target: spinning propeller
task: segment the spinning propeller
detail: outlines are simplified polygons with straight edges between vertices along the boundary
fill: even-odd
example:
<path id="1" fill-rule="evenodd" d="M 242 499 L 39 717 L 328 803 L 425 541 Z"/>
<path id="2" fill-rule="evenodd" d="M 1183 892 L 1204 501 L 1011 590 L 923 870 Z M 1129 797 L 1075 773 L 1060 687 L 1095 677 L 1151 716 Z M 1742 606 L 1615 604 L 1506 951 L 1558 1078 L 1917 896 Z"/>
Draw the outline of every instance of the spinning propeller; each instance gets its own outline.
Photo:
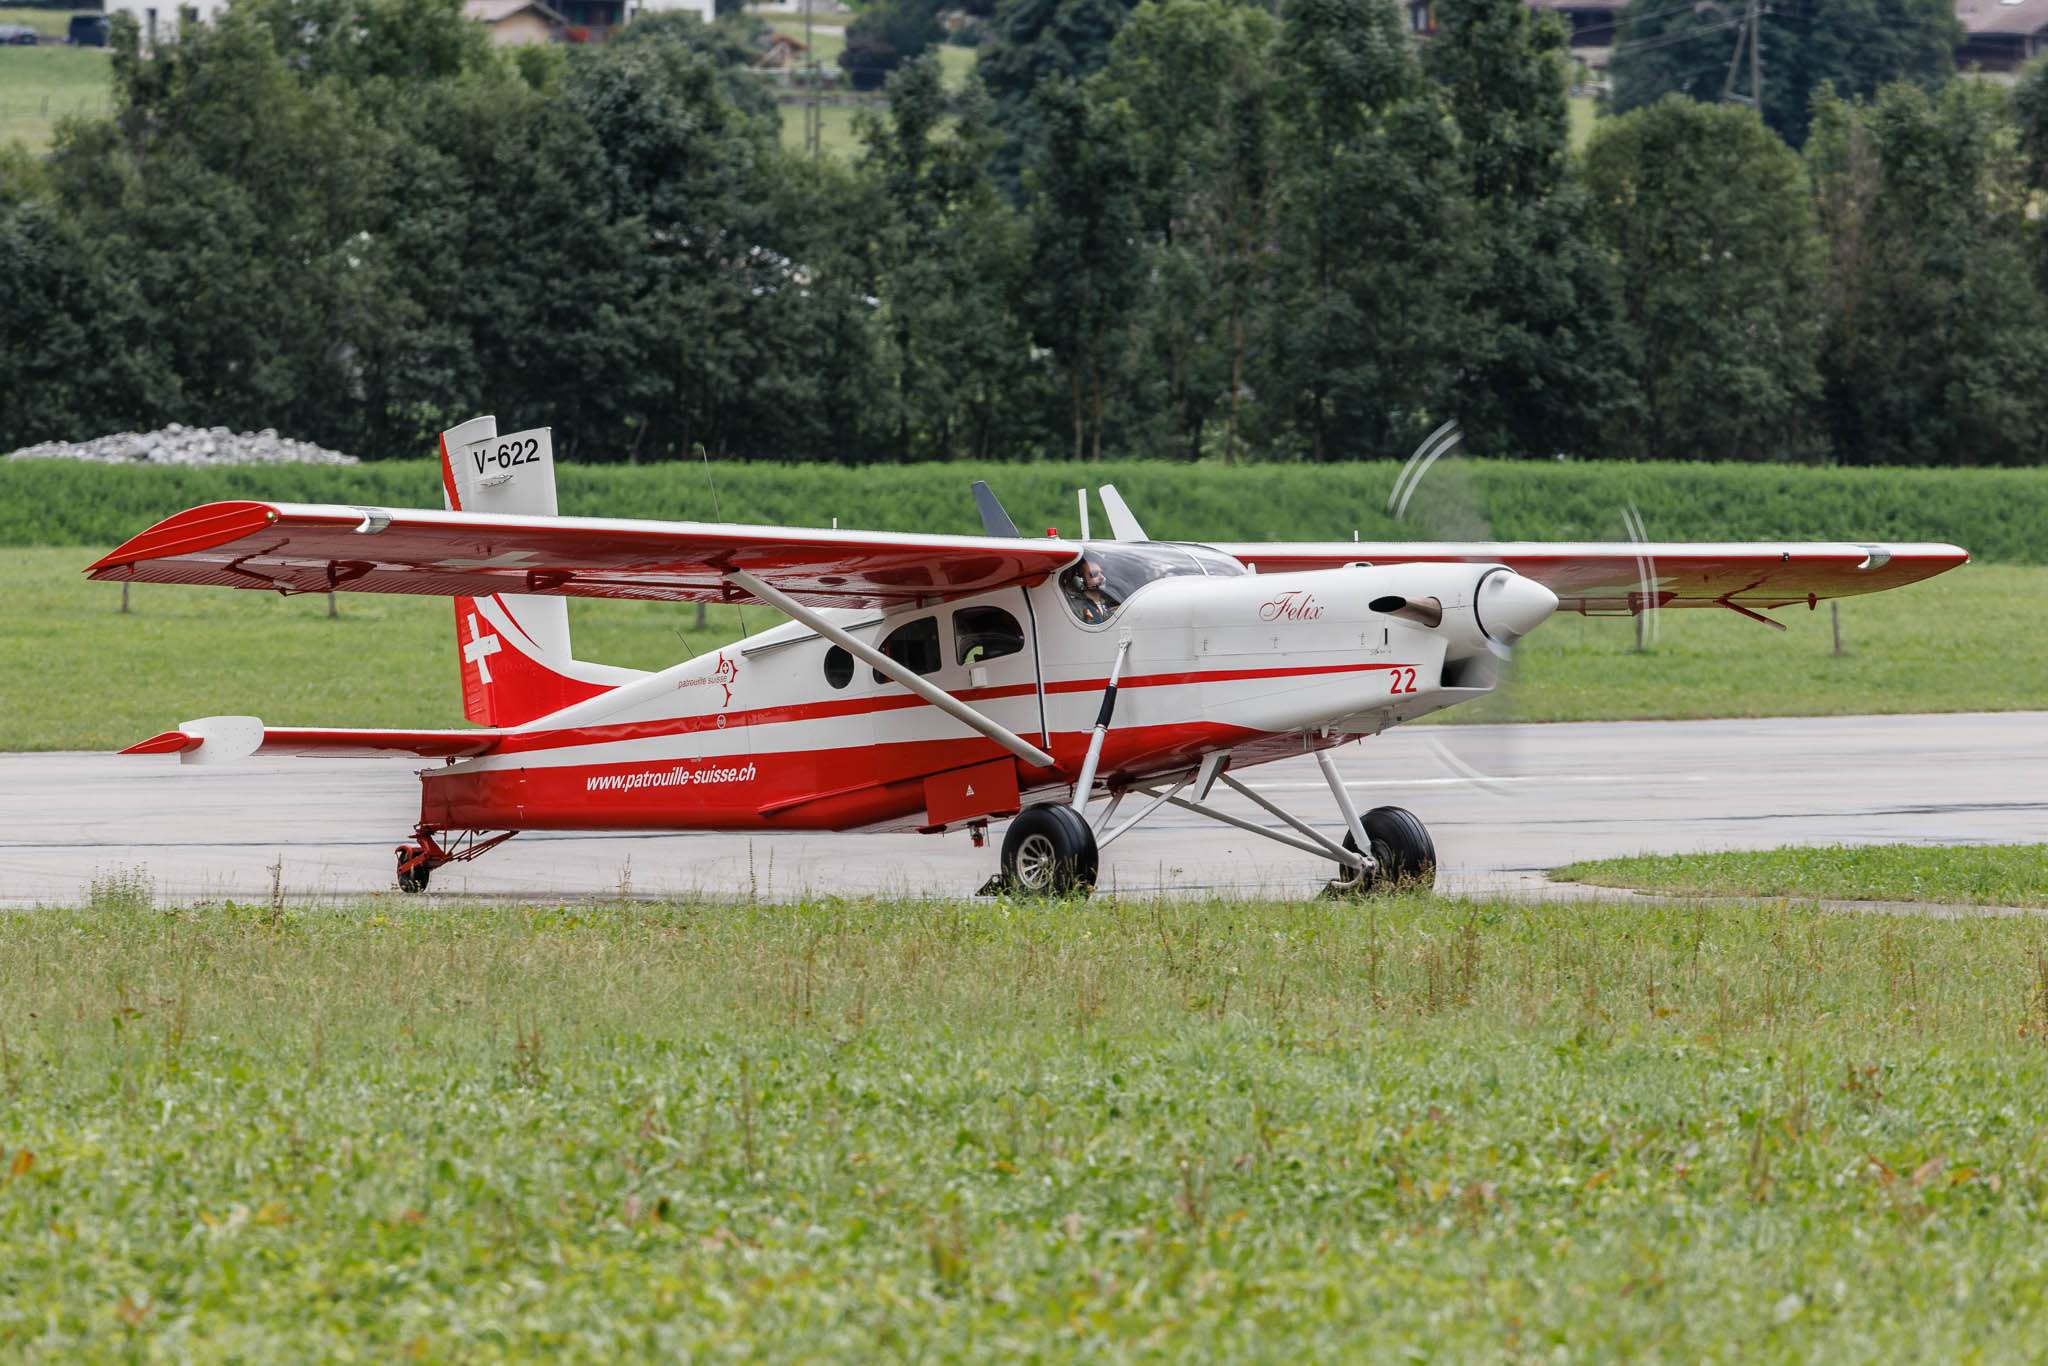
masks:
<path id="1" fill-rule="evenodd" d="M 1423 440 L 1403 466 L 1387 498 L 1387 512 L 1395 522 L 1422 524 L 1434 539 L 1486 541 L 1492 537 L 1472 468 L 1455 457 L 1462 451 L 1462 427 L 1452 419 L 1441 424 Z M 1465 727 L 1431 726 L 1428 747 L 1454 776 L 1491 795 L 1507 799 L 1522 768 L 1514 726 L 1500 723 L 1482 731 Z M 1504 622 L 1514 615 L 1510 604 L 1488 598 L 1508 591 L 1508 576 L 1494 576 L 1481 585 L 1475 605 L 1494 664 L 1495 678 L 1492 708 L 1501 723 L 1512 721 L 1512 659 L 1519 632 L 1486 627 L 1490 607 L 1493 620 Z M 1425 479 L 1435 471 L 1428 490 L 1418 501 Z"/>
<path id="2" fill-rule="evenodd" d="M 1462 726 L 1434 727 L 1429 746 L 1452 773 L 1490 794 L 1506 797 L 1521 768 L 1513 716 L 1512 659 L 1520 633 L 1512 627 L 1521 605 L 1510 600 L 1519 582 L 1504 575 L 1481 583 L 1476 609 L 1498 669 L 1490 710 L 1503 725 L 1480 729 Z M 1473 468 L 1462 460 L 1462 432 L 1455 420 L 1443 423 L 1424 439 L 1402 468 L 1387 498 L 1387 512 L 1395 522 L 1420 523 L 1434 539 L 1487 541 L 1493 539 Z M 1636 553 L 1639 588 L 1636 596 L 1637 651 L 1654 650 L 1658 633 L 1658 578 L 1652 544 L 1639 508 L 1630 500 L 1621 510 L 1621 522 Z"/>

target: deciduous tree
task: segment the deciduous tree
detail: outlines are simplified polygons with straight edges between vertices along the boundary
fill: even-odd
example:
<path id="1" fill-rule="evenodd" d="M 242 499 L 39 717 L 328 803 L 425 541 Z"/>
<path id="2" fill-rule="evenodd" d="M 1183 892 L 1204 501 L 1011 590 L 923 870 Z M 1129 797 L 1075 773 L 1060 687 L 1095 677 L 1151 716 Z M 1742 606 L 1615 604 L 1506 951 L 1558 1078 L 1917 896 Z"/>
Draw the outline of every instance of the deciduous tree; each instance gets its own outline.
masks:
<path id="1" fill-rule="evenodd" d="M 1797 459 L 1810 453 L 1805 418 L 1818 389 L 1811 296 L 1815 262 L 1809 201 L 1801 161 L 1747 107 L 1697 104 L 1676 95 L 1601 124 L 1587 149 L 1585 173 L 1596 231 L 1617 262 L 1624 336 L 1634 373 L 1635 407 L 1623 430 L 1625 454 L 1652 459 Z"/>
<path id="2" fill-rule="evenodd" d="M 1835 453 L 1844 462 L 1922 464 L 2038 463 L 2048 451 L 2048 309 L 2028 258 L 2035 230 L 2008 97 L 1999 86 L 1959 82 L 1934 99 L 1911 86 L 1889 86 L 1867 105 L 1824 96 L 1807 150 L 1825 253 L 1819 296 L 1825 306 L 1821 358 L 1826 410 Z"/>
<path id="3" fill-rule="evenodd" d="M 1761 47 L 1756 54 L 1763 92 L 1761 111 L 1766 123 L 1789 145 L 1800 147 L 1806 138 L 1814 98 L 1824 84 L 1847 96 L 1869 96 L 1885 84 L 1906 80 L 1932 90 L 1955 78 L 1954 52 L 1964 35 L 1950 0 L 1775 0 L 1757 6 Z M 1720 101 L 1727 92 L 1750 96 L 1751 55 L 1746 38 L 1750 9 L 1748 0 L 1705 0 L 1697 5 L 1676 5 L 1667 0 L 1633 0 L 1621 19 L 1611 59 L 1614 109 L 1620 113 L 1651 104 L 1674 92 L 1702 101 Z"/>

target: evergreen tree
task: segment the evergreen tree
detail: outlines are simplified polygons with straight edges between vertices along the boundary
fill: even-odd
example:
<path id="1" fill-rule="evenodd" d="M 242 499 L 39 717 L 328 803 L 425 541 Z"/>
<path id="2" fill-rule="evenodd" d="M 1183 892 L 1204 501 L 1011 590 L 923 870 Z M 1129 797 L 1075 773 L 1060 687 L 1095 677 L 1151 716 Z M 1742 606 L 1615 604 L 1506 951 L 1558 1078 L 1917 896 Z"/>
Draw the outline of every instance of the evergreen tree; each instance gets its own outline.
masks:
<path id="1" fill-rule="evenodd" d="M 893 346 L 892 384 L 887 399 L 870 406 L 894 406 L 893 422 L 881 414 L 884 430 L 893 427 L 896 458 L 984 458 L 1021 452 L 1035 389 L 1041 388 L 1029 363 L 1029 333 L 1009 302 L 1023 289 L 1024 224 L 996 192 L 988 170 L 994 139 L 984 119 L 985 105 L 970 94 L 949 132 L 943 129 L 948 106 L 938 58 L 930 53 L 900 68 L 890 81 L 888 120 L 868 120 L 861 126 L 866 149 L 860 168 L 883 191 L 888 211 L 877 240 L 877 282 L 883 320 Z"/>
<path id="2" fill-rule="evenodd" d="M 1024 176 L 1031 195 L 1029 314 L 1036 337 L 1064 374 L 1074 459 L 1100 459 L 1109 411 L 1122 381 L 1127 333 L 1140 287 L 1134 133 L 1127 114 L 1115 105 L 1090 101 L 1081 83 L 1050 77 L 1036 89 L 1034 124 L 1041 132 Z"/>
<path id="3" fill-rule="evenodd" d="M 1494 454 L 1544 455 L 1594 450 L 1627 382 L 1616 328 L 1613 272 L 1589 231 L 1587 199 L 1570 171 L 1565 27 L 1553 16 L 1531 11 L 1519 0 L 1438 0 L 1436 34 L 1425 50 L 1427 72 L 1442 86 L 1457 124 L 1458 156 L 1475 209 L 1465 258 L 1464 353 L 1449 401 L 1473 449 Z"/>
<path id="4" fill-rule="evenodd" d="M 990 120 L 1002 139 L 996 152 L 994 167 L 998 183 L 1020 203 L 1025 196 L 1019 173 L 1031 149 L 1046 136 L 1036 121 L 1043 107 L 1033 97 L 1046 80 L 1082 81 L 1106 65 L 1114 37 L 1137 0 L 999 0 L 975 72 L 992 101 Z"/>
<path id="5" fill-rule="evenodd" d="M 1400 455 L 1448 413 L 1448 379 L 1460 353 L 1458 245 L 1469 231 L 1455 154 L 1454 129 L 1438 95 L 1421 81 L 1393 7 L 1364 0 L 1291 0 L 1283 19 L 1282 111 L 1288 123 L 1276 216 L 1279 273 L 1271 333 L 1271 390 L 1293 440 L 1312 461 Z"/>
<path id="6" fill-rule="evenodd" d="M 1209 448 L 1228 456 L 1239 449 L 1273 293 L 1272 234 L 1279 131 L 1274 113 L 1272 49 L 1278 29 L 1268 12 L 1235 0 L 1164 0 L 1138 9 L 1116 38 L 1111 63 L 1091 84 L 1092 99 L 1118 104 L 1135 133 L 1144 290 L 1132 427 L 1140 450 L 1194 458 Z"/>

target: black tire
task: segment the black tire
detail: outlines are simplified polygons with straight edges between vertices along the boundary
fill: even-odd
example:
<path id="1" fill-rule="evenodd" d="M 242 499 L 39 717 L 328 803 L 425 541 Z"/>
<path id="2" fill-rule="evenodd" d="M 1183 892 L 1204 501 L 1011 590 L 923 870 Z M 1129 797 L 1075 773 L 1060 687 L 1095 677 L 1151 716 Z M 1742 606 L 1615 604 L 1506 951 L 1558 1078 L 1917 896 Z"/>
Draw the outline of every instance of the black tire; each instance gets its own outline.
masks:
<path id="1" fill-rule="evenodd" d="M 418 846 L 404 845 L 396 848 L 397 874 L 397 883 L 402 892 L 413 894 L 423 893 L 428 888 L 432 868 L 423 862 L 410 869 L 405 866 L 408 860 L 422 853 Z"/>
<path id="2" fill-rule="evenodd" d="M 1355 894 L 1396 888 L 1432 891 L 1436 874 L 1436 858 L 1432 841 L 1422 821 L 1404 808 L 1387 806 L 1370 809 L 1361 818 L 1377 867 L 1356 884 L 1344 885 L 1350 871 L 1340 866 L 1338 881 L 1332 884 L 1333 888 Z M 1347 832 L 1342 847 L 1355 852 L 1357 846 L 1354 837 Z"/>
<path id="3" fill-rule="evenodd" d="M 1011 895 L 1046 898 L 1085 897 L 1091 892 L 1097 878 L 1099 862 L 1095 838 L 1085 819 L 1069 805 L 1042 805 L 1026 808 L 1010 823 L 1001 852 L 1001 870 Z"/>

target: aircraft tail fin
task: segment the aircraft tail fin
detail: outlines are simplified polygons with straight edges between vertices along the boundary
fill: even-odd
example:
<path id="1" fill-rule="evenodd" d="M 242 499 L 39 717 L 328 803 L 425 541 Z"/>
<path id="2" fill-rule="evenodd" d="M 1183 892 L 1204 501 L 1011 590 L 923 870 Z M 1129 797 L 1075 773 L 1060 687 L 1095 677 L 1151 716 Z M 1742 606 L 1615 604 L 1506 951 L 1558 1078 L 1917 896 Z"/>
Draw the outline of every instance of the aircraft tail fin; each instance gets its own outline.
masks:
<path id="1" fill-rule="evenodd" d="M 455 597 L 454 605 L 465 714 L 472 721 L 485 726 L 518 726 L 646 675 L 639 671 L 588 663 L 573 657 L 566 601 L 560 597 L 496 594 L 486 598 Z M 557 516 L 557 503 L 550 429 L 540 428 L 499 436 L 494 416 L 470 420 L 440 434 L 445 503 L 451 511 L 498 515 Z"/>

